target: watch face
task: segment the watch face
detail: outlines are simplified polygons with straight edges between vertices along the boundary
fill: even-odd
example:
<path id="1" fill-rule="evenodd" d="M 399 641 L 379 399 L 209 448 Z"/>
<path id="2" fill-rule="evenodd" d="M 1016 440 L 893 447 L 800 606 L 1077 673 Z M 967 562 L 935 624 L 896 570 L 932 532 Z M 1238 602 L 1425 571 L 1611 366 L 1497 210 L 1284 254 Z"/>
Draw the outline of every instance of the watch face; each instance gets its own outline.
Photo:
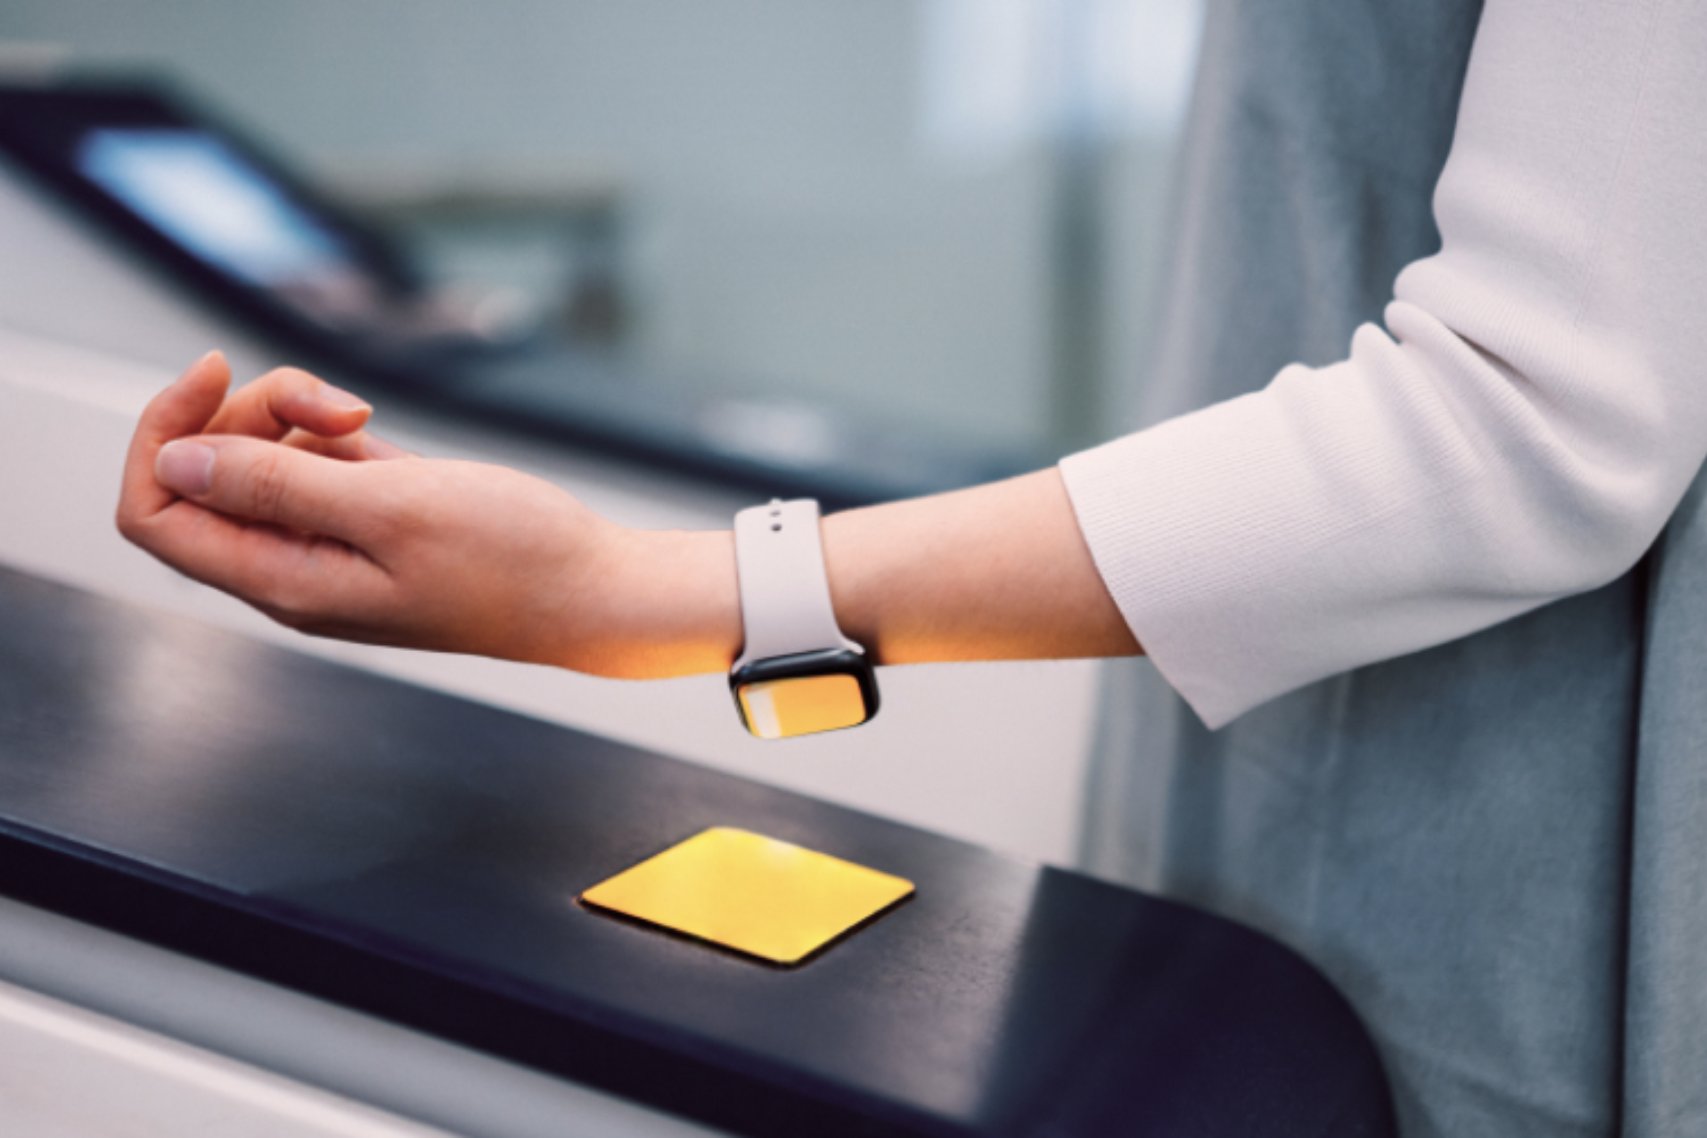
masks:
<path id="1" fill-rule="evenodd" d="M 760 660 L 737 671 L 730 681 L 744 723 L 754 735 L 772 740 L 856 726 L 869 720 L 877 711 L 877 691 L 871 667 L 860 653 L 835 650 Z"/>

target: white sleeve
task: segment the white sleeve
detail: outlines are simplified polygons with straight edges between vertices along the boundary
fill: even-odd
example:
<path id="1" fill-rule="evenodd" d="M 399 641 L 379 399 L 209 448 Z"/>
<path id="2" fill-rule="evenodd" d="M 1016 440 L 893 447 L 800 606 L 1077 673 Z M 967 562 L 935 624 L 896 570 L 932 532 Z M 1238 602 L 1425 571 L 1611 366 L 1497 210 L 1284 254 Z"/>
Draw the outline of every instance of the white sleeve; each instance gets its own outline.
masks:
<path id="1" fill-rule="evenodd" d="M 1321 368 L 1285 367 L 1266 388 L 1064 459 L 1060 468 L 1096 565 L 1133 632 L 1167 680 L 1213 728 L 1266 700 L 1323 677 L 1457 638 L 1619 576 L 1651 545 L 1707 455 L 1707 5 L 1695 0 L 1488 0 L 1474 45 L 1450 155 L 1433 201 L 1443 249 L 1401 272 L 1383 322 L 1358 328 L 1346 360 Z M 1238 335 L 1238 313 L 1226 313 L 1227 335 Z"/>

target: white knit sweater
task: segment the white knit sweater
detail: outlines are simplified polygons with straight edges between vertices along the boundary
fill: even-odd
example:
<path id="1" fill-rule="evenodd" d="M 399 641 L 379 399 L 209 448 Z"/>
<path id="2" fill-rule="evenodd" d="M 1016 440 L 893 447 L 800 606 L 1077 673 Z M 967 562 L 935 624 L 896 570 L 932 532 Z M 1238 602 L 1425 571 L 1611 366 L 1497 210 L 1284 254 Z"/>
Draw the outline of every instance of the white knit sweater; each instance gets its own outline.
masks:
<path id="1" fill-rule="evenodd" d="M 1263 389 L 1066 458 L 1060 465 L 1092 556 L 1128 624 L 1164 676 L 1212 728 L 1272 697 L 1343 670 L 1433 646 L 1616 578 L 1648 549 L 1707 455 L 1707 4 L 1696 0 L 1488 0 L 1472 54 L 1452 150 L 1433 201 L 1443 249 L 1400 273 L 1382 327 L 1359 327 L 1345 360 L 1322 368 L 1286 367 Z M 1239 313 L 1226 313 L 1226 335 L 1239 335 Z"/>

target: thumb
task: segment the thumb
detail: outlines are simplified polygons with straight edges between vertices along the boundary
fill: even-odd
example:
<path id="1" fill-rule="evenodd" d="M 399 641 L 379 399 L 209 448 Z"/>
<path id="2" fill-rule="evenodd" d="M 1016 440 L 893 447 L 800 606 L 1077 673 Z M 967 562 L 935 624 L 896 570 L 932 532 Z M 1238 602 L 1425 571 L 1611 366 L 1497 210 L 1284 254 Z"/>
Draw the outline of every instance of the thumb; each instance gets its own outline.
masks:
<path id="1" fill-rule="evenodd" d="M 192 365 L 176 381 L 153 398 L 141 416 L 125 460 L 118 519 L 121 529 L 151 516 L 169 504 L 170 499 L 150 474 L 161 446 L 172 439 L 202 432 L 218 411 L 230 381 L 230 367 L 219 352 L 210 352 Z"/>
<path id="2" fill-rule="evenodd" d="M 368 494 L 355 484 L 360 477 L 360 464 L 345 463 L 269 441 L 235 436 L 200 436 L 171 442 L 160 450 L 155 466 L 156 479 L 164 487 L 190 501 L 231 516 L 280 525 L 300 532 L 329 535 L 354 544 L 372 520 Z"/>

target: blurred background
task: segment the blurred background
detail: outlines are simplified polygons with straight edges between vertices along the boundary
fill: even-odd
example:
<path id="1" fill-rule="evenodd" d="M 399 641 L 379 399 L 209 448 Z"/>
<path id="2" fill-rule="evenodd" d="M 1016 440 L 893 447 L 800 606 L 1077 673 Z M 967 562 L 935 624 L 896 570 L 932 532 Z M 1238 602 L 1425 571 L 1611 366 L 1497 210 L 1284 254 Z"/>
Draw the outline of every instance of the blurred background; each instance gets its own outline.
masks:
<path id="1" fill-rule="evenodd" d="M 0 14 L 0 63 L 160 76 L 246 130 L 365 216 L 400 234 L 430 279 L 483 297 L 489 310 L 605 345 L 653 380 L 837 407 L 998 450 L 1050 457 L 1097 437 L 1120 391 L 1138 379 L 1169 157 L 1190 82 L 1199 19 L 1198 0 L 748 0 L 510 1 L 485 5 L 451 0 L 290 0 L 262 5 L 186 0 L 131 4 L 65 0 L 8 0 Z"/>

